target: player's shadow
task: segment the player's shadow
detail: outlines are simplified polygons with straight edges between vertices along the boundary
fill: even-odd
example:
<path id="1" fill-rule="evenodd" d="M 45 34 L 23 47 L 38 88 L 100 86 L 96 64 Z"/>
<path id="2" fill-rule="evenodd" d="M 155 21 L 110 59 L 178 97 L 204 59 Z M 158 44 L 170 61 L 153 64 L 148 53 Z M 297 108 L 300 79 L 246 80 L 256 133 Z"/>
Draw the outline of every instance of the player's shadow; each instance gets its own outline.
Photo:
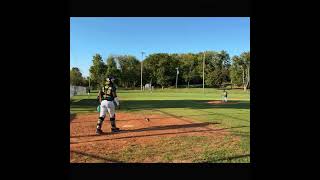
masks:
<path id="1" fill-rule="evenodd" d="M 177 129 L 184 128 L 182 129 L 190 128 L 194 128 L 205 127 L 211 124 L 220 124 L 218 123 L 212 123 L 207 122 L 203 123 L 197 123 L 187 124 L 175 125 L 159 126 L 155 126 L 143 128 L 128 130 L 123 130 L 124 134 L 126 132 L 138 132 L 147 131 L 164 130 Z"/>
<path id="2" fill-rule="evenodd" d="M 138 132 L 148 131 L 163 130 L 178 129 L 182 128 L 187 129 L 185 128 L 190 128 L 205 127 L 211 124 L 220 124 L 218 123 L 212 123 L 206 122 L 204 123 L 198 123 L 186 124 L 176 125 L 158 126 L 154 126 L 143 128 L 136 129 L 122 130 L 118 133 Z M 94 134 L 91 135 L 77 136 L 71 136 L 71 138 L 87 137 L 94 136 L 98 136 Z M 108 135 L 112 133 L 106 132 L 104 132 L 103 135 Z"/>
<path id="3" fill-rule="evenodd" d="M 159 133 L 136 135 L 125 136 L 121 137 L 117 137 L 109 139 L 101 139 L 89 141 L 75 142 L 70 144 L 74 144 L 92 142 L 108 140 L 122 139 L 133 138 L 148 137 L 166 135 L 186 134 L 190 133 L 199 132 L 210 132 L 214 133 L 215 132 L 227 130 L 234 129 L 249 127 L 250 126 L 239 126 L 224 128 L 210 129 L 212 128 L 204 128 L 210 124 L 220 124 L 218 123 L 196 123 L 194 124 L 175 125 L 163 126 L 155 126 L 146 128 L 142 128 L 129 130 L 121 130 L 118 134 L 122 133 L 135 132 L 151 131 L 160 130 L 167 130 L 172 129 L 201 127 L 204 129 L 197 130 L 174 132 L 167 132 Z M 71 136 L 70 138 L 75 138 L 86 137 L 97 136 L 99 135 L 92 134 L 90 135 Z M 104 135 L 108 137 L 108 135 L 113 134 L 109 132 L 105 132 L 99 136 L 104 136 Z"/>

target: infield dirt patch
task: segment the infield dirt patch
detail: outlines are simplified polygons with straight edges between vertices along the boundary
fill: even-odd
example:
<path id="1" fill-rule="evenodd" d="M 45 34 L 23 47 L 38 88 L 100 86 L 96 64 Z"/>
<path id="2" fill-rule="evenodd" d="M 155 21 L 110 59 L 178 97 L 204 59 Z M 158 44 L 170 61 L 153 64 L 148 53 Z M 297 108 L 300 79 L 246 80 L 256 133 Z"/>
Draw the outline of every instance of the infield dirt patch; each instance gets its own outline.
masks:
<path id="1" fill-rule="evenodd" d="M 190 136 L 195 137 L 210 137 L 210 142 L 216 145 L 227 135 L 230 134 L 226 129 L 220 127 L 216 124 L 201 122 L 195 122 L 189 119 L 156 114 L 147 115 L 132 113 L 116 113 L 116 121 L 117 125 L 122 131 L 118 133 L 110 133 L 110 122 L 108 118 L 105 119 L 102 129 L 105 132 L 101 135 L 96 135 L 95 133 L 98 114 L 94 113 L 95 114 L 77 115 L 70 119 L 70 162 L 122 162 L 118 160 L 123 157 L 113 158 L 121 151 L 125 151 L 130 147 L 141 146 L 143 147 L 148 145 L 158 147 L 154 145 L 158 143 L 160 139 Z M 155 157 L 148 157 L 143 160 L 143 162 L 157 162 L 159 158 Z M 235 143 L 240 140 L 234 137 L 230 144 Z M 150 120 L 149 122 L 144 119 L 146 115 Z M 196 147 L 194 151 L 198 151 Z"/>
<path id="2" fill-rule="evenodd" d="M 211 104 L 238 104 L 238 102 L 227 102 L 216 100 L 212 101 L 209 101 L 206 103 Z"/>

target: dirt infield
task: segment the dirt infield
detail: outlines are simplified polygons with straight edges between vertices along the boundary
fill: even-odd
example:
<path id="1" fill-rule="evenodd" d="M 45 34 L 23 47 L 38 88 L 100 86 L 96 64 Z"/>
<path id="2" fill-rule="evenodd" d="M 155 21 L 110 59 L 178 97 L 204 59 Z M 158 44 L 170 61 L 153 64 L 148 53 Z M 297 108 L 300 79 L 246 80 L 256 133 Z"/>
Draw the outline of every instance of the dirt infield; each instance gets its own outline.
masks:
<path id="1" fill-rule="evenodd" d="M 225 102 L 221 100 L 216 100 L 207 102 L 209 104 L 238 104 L 238 102 Z"/>
<path id="2" fill-rule="evenodd" d="M 173 142 L 172 139 L 187 137 L 198 138 L 203 137 L 208 139 L 207 141 L 212 143 L 209 147 L 220 146 L 232 146 L 240 140 L 236 137 L 234 137 L 226 143 L 221 140 L 230 135 L 226 128 L 221 128 L 216 124 L 200 122 L 196 122 L 182 117 L 175 117 L 155 114 L 146 116 L 151 120 L 149 122 L 145 120 L 144 115 L 131 113 L 116 113 L 117 125 L 122 131 L 118 133 L 110 133 L 110 123 L 108 118 L 105 119 L 102 130 L 104 131 L 104 134 L 99 136 L 95 134 L 95 130 L 98 117 L 97 113 L 93 114 L 77 115 L 70 119 L 70 162 L 102 162 L 106 163 L 117 162 L 162 162 L 161 157 L 161 151 L 156 149 L 161 147 L 161 143 L 170 141 L 171 145 L 179 149 L 175 149 L 172 151 L 184 151 L 182 150 L 183 145 L 176 144 L 178 141 Z M 141 154 L 150 153 L 144 157 L 135 157 L 133 155 L 135 147 L 140 147 L 140 149 L 148 147 L 156 147 L 145 152 L 141 152 Z M 196 146 L 190 148 L 190 153 L 197 153 L 197 151 L 201 151 L 201 148 Z M 171 160 L 174 162 L 187 162 L 189 161 L 185 154 L 183 155 L 185 160 Z M 166 144 L 163 148 L 169 148 Z M 178 142 L 183 144 L 183 141 Z M 121 154 L 120 152 L 127 152 Z M 164 139 L 168 141 L 163 141 Z M 196 142 L 200 140 L 195 140 Z"/>

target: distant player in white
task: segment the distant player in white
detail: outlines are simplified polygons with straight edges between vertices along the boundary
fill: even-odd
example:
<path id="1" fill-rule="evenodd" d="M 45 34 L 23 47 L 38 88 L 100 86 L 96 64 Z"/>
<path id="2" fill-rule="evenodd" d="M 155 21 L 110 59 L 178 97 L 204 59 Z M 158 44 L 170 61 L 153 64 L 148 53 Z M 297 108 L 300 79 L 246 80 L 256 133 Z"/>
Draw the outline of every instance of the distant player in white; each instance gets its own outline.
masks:
<path id="1" fill-rule="evenodd" d="M 226 90 L 224 90 L 223 94 L 224 102 L 227 102 L 227 94 L 228 94 Z"/>
<path id="2" fill-rule="evenodd" d="M 114 84 L 114 82 L 115 78 L 111 77 L 107 78 L 107 80 L 106 85 L 103 92 L 100 91 L 98 96 L 100 104 L 100 112 L 99 119 L 97 125 L 96 134 L 100 135 L 101 134 L 104 132 L 101 130 L 103 122 L 106 116 L 107 111 L 109 114 L 111 125 L 111 132 L 118 132 L 121 130 L 120 129 L 116 127 L 115 116 L 115 105 L 119 107 L 119 101 L 116 92 L 116 88 Z"/>

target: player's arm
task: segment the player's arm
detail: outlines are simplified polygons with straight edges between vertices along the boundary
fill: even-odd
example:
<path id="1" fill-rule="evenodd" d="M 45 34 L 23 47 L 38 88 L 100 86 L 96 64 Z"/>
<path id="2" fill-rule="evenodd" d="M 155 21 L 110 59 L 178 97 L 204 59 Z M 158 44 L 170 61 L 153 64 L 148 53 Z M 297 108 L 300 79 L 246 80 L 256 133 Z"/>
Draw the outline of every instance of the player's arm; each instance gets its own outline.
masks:
<path id="1" fill-rule="evenodd" d="M 101 103 L 102 100 L 101 99 L 102 97 L 101 96 L 102 94 L 100 89 L 99 93 L 98 97 L 99 95 L 99 102 Z"/>
<path id="2" fill-rule="evenodd" d="M 117 96 L 117 94 L 114 90 L 112 93 L 113 93 L 114 99 L 115 102 L 118 107 L 119 107 L 120 103 L 119 105 L 119 100 Z"/>

